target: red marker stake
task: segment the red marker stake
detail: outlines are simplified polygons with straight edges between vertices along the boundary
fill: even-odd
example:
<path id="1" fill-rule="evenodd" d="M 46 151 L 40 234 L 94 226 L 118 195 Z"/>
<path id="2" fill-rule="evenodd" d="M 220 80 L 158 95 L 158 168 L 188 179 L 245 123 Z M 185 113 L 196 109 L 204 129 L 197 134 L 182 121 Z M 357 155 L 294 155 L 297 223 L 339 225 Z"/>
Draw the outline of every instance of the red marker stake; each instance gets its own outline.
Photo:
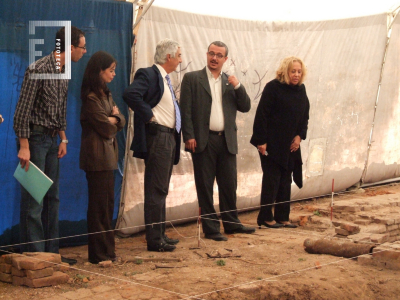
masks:
<path id="1" fill-rule="evenodd" d="M 331 221 L 332 223 L 333 215 L 333 211 L 334 199 L 333 201 L 334 193 L 334 179 L 332 179 L 332 191 L 331 206 Z"/>

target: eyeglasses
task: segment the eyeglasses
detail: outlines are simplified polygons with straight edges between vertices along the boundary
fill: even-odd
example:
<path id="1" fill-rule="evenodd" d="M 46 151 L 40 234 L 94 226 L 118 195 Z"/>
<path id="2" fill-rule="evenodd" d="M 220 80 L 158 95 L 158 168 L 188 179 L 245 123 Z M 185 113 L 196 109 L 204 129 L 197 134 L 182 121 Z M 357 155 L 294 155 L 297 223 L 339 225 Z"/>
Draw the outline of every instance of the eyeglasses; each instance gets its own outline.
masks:
<path id="1" fill-rule="evenodd" d="M 83 47 L 79 46 L 75 46 L 76 48 L 80 48 L 84 50 L 86 50 L 86 46 Z"/>
<path id="2" fill-rule="evenodd" d="M 211 51 L 207 53 L 212 59 L 215 55 L 217 59 L 222 59 L 224 56 L 223 55 L 219 53 L 217 54 Z"/>

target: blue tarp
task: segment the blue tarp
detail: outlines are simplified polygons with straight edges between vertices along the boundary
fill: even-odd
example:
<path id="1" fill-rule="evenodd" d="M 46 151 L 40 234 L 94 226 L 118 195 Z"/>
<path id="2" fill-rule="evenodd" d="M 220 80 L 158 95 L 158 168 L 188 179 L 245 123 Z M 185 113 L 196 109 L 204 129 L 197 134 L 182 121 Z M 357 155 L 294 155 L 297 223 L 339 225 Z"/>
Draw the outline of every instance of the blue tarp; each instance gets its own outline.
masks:
<path id="1" fill-rule="evenodd" d="M 14 179 L 13 174 L 18 163 L 15 132 L 13 130 L 13 118 L 25 70 L 28 66 L 29 56 L 29 39 L 45 39 L 44 45 L 36 45 L 36 51 L 41 51 L 44 57 L 54 49 L 54 40 L 57 27 L 37 27 L 34 35 L 29 35 L 29 21 L 63 21 L 70 20 L 72 24 L 85 32 L 87 52 L 79 62 L 72 64 L 72 78 L 69 84 L 67 114 L 67 137 L 69 141 L 67 156 L 61 159 L 60 180 L 60 237 L 87 233 L 86 223 L 87 205 L 87 183 L 84 171 L 79 169 L 79 159 L 81 128 L 79 120 L 81 104 L 80 95 L 80 88 L 85 67 L 91 55 L 97 51 L 102 50 L 109 52 L 117 59 L 118 63 L 116 71 L 117 75 L 109 87 L 120 110 L 128 118 L 128 112 L 121 96 L 123 91 L 129 83 L 131 64 L 132 27 L 133 7 L 132 3 L 109 0 L 65 0 L 61 1 L 47 0 L 2 0 L 0 6 L 0 113 L 5 120 L 0 127 L 0 246 L 20 243 L 18 227 L 19 221 L 20 188 L 18 182 Z M 117 215 L 121 188 L 126 131 L 118 134 L 119 150 L 119 169 L 116 173 L 116 195 L 114 219 Z M 86 242 L 86 236 L 79 238 L 59 240 L 61 246 Z"/>

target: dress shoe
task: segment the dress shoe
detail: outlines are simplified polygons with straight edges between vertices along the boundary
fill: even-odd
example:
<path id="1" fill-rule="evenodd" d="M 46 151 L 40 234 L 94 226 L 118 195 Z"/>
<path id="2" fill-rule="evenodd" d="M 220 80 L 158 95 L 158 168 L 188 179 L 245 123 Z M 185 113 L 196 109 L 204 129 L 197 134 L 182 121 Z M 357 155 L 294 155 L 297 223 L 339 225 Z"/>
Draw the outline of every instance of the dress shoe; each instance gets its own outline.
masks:
<path id="1" fill-rule="evenodd" d="M 284 225 L 279 223 L 272 224 L 272 225 L 267 223 L 266 221 L 261 221 L 257 220 L 257 223 L 259 227 L 260 230 L 262 225 L 269 228 L 280 228 L 284 227 Z"/>
<path id="2" fill-rule="evenodd" d="M 166 243 L 170 245 L 175 245 L 179 243 L 179 240 L 177 239 L 172 239 L 165 235 L 164 236 L 163 238 Z"/>
<path id="3" fill-rule="evenodd" d="M 75 259 L 68 258 L 61 256 L 61 261 L 64 263 L 68 263 L 69 265 L 73 265 L 77 263 L 77 260 Z"/>
<path id="4" fill-rule="evenodd" d="M 163 252 L 171 252 L 175 250 L 177 248 L 173 245 L 171 245 L 166 243 L 162 243 L 158 245 L 148 245 L 147 248 L 148 251 Z"/>
<path id="5" fill-rule="evenodd" d="M 243 226 L 232 230 L 225 230 L 225 233 L 228 234 L 242 233 L 247 234 L 251 234 L 255 232 L 255 229 L 256 228 Z"/>
<path id="6" fill-rule="evenodd" d="M 278 223 L 276 224 L 281 224 L 282 225 L 286 228 L 297 228 L 298 226 L 294 224 L 287 222 L 289 223 Z"/>
<path id="7" fill-rule="evenodd" d="M 205 238 L 210 239 L 217 241 L 227 241 L 228 239 L 228 238 L 224 236 L 220 233 L 219 232 L 217 233 L 205 233 Z"/>

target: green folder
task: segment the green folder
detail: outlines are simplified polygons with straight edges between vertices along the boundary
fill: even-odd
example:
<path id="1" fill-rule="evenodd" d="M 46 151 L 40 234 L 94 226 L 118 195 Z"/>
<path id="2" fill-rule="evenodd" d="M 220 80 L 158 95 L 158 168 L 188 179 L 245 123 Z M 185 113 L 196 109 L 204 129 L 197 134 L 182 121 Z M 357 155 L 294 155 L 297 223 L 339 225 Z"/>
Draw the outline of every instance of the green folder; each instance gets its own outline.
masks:
<path id="1" fill-rule="evenodd" d="M 29 169 L 26 173 L 25 168 L 22 168 L 20 162 L 18 165 L 14 173 L 14 176 L 20 183 L 31 195 L 39 204 L 41 204 L 45 195 L 53 183 L 53 181 L 45 174 L 34 164 L 31 161 L 29 164 Z"/>

